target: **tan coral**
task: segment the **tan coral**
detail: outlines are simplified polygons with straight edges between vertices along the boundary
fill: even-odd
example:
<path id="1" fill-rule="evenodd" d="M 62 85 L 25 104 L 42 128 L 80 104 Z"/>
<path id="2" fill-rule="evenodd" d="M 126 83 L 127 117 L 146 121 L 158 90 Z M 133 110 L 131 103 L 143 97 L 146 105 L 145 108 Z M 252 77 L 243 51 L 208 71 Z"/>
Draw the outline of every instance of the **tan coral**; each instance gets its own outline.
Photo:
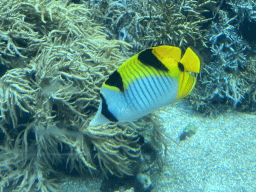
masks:
<path id="1" fill-rule="evenodd" d="M 119 46 L 127 47 L 127 43 L 116 41 L 108 41 L 96 33 L 99 37 L 94 42 L 93 38 L 89 41 L 83 40 L 66 41 L 66 44 L 62 45 L 59 37 L 51 44 L 41 49 L 39 55 L 32 60 L 27 68 L 10 70 L 2 77 L 1 82 L 5 90 L 2 93 L 3 98 L 1 102 L 2 108 L 1 115 L 3 116 L 1 129 L 6 133 L 6 142 L 10 137 L 16 143 L 14 148 L 12 141 L 10 144 L 13 149 L 19 149 L 16 156 L 11 157 L 11 161 L 18 164 L 17 159 L 21 159 L 19 164 L 16 168 L 21 171 L 21 176 L 16 178 L 12 175 L 13 170 L 7 171 L 4 167 L 0 167 L 7 174 L 2 176 L 2 182 L 0 181 L 2 188 L 6 185 L 5 179 L 12 179 L 16 182 L 20 181 L 22 184 L 17 188 L 29 190 L 34 186 L 43 191 L 52 189 L 47 176 L 48 173 L 54 173 L 53 166 L 64 158 L 68 169 L 75 169 L 81 172 L 91 172 L 101 169 L 107 174 L 114 174 L 120 176 L 134 174 L 134 169 L 139 161 L 141 153 L 140 149 L 143 143 L 138 143 L 140 138 L 137 130 L 128 126 L 112 126 L 92 128 L 88 126 L 88 122 L 96 110 L 94 108 L 99 104 L 99 88 L 105 79 L 117 66 L 121 58 L 121 54 L 118 50 Z M 20 123 L 19 121 L 26 112 L 28 114 L 27 121 Z M 62 151 L 57 147 L 62 146 L 69 153 L 63 157 Z M 17 134 L 10 134 L 13 129 L 17 129 Z M 6 156 L 8 152 L 3 150 L 1 156 Z M 5 124 L 13 121 L 13 126 Z M 22 133 L 18 131 L 22 125 Z M 8 82 L 17 82 L 15 85 Z M 35 178 L 40 175 L 40 180 Z M 8 160 L 3 162 L 8 164 Z M 116 66 L 113 62 L 117 62 Z M 35 165 L 38 169 L 34 169 Z"/>
<path id="2" fill-rule="evenodd" d="M 56 184 L 49 175 L 55 174 L 54 165 L 60 162 L 65 162 L 66 168 L 70 170 L 75 169 L 80 172 L 93 172 L 101 169 L 106 175 L 113 174 L 120 176 L 133 175 L 141 160 L 142 153 L 141 148 L 143 135 L 138 135 L 147 129 L 151 132 L 159 127 L 155 123 L 152 127 L 152 121 L 148 119 L 129 124 L 111 125 L 93 128 L 88 126 L 90 120 L 93 116 L 99 103 L 99 89 L 105 80 L 121 63 L 127 59 L 123 54 L 129 54 L 128 50 L 130 44 L 117 40 L 108 40 L 103 28 L 98 26 L 89 19 L 90 14 L 87 9 L 80 5 L 73 4 L 68 1 L 44 1 L 28 0 L 12 1 L 1 1 L 0 16 L 6 23 L 8 18 L 13 31 L 0 25 L 0 38 L 7 39 L 0 46 L 0 52 L 6 55 L 0 58 L 4 64 L 11 67 L 0 80 L 0 128 L 4 135 L 4 139 L 0 143 L 0 184 L 1 190 L 9 186 L 8 180 L 13 181 L 13 187 L 19 190 L 32 191 L 30 190 L 50 191 L 55 190 Z M 20 35 L 28 43 L 20 50 L 15 39 Z M 146 142 L 153 140 L 147 137 Z M 12 14 L 16 17 L 10 18 Z"/>

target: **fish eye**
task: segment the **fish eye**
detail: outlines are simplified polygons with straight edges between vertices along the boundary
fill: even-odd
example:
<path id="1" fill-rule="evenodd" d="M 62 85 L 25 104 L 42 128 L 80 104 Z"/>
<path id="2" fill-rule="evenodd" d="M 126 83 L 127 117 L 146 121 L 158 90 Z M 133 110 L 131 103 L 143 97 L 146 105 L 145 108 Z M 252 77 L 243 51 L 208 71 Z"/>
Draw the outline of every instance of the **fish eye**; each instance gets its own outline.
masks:
<path id="1" fill-rule="evenodd" d="M 181 72 L 184 72 L 184 65 L 179 62 L 178 64 L 178 68 L 179 68 Z"/>

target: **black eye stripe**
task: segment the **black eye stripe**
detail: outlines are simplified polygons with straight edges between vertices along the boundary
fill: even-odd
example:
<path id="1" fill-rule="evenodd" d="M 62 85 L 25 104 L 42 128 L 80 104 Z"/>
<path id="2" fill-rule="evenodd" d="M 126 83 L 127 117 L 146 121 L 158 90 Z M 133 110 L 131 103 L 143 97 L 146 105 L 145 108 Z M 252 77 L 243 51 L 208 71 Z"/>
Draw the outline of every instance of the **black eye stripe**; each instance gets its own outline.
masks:
<path id="1" fill-rule="evenodd" d="M 178 67 L 182 73 L 183 71 L 184 73 L 184 65 L 180 63 L 178 63 Z"/>

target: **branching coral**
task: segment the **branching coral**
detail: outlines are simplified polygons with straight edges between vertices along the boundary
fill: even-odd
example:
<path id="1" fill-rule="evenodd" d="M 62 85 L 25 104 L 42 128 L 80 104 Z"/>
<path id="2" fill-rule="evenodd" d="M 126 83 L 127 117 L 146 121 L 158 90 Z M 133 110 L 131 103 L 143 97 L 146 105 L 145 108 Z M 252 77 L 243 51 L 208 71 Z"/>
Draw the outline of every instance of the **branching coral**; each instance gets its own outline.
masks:
<path id="1" fill-rule="evenodd" d="M 244 110 L 247 109 L 253 110 L 254 102 L 252 99 L 252 90 L 254 90 L 252 84 L 255 84 L 255 79 L 249 71 L 252 63 L 250 59 L 253 55 L 254 48 L 253 41 L 248 41 L 243 32 L 242 27 L 247 20 L 254 20 L 254 15 L 255 3 L 251 1 L 242 2 L 249 6 L 243 6 L 242 4 L 232 1 L 228 1 L 222 3 L 219 9 L 217 10 L 215 18 L 213 19 L 207 34 L 206 39 L 208 39 L 207 45 L 210 49 L 211 55 L 208 51 L 209 58 L 203 72 L 203 78 L 199 82 L 200 90 L 198 89 L 192 97 L 196 100 L 191 100 L 196 109 L 207 114 L 215 114 L 231 107 Z"/>
<path id="2" fill-rule="evenodd" d="M 255 20 L 256 18 L 256 5 L 255 1 L 251 0 L 244 0 L 238 1 L 234 0 L 231 0 L 227 1 L 227 4 L 231 6 L 232 9 L 235 13 L 236 14 L 235 17 L 231 18 L 233 19 L 231 20 L 238 19 L 238 24 L 240 24 L 245 19 L 251 20 Z"/>
<path id="3" fill-rule="evenodd" d="M 157 17 L 161 19 L 157 26 L 151 27 L 154 31 L 154 37 L 156 42 L 158 42 L 153 45 L 164 44 L 168 44 L 184 48 L 190 45 L 195 47 L 199 45 L 204 47 L 205 45 L 203 34 L 204 34 L 204 30 L 200 30 L 200 27 L 202 27 L 202 24 L 208 21 L 201 13 L 203 12 L 203 5 L 198 3 L 197 1 L 180 1 L 176 2 L 170 1 L 159 1 L 155 1 L 152 5 L 159 10 L 157 14 L 161 13 Z M 154 19 L 151 20 L 154 21 Z"/>
<path id="4" fill-rule="evenodd" d="M 145 1 L 141 0 L 139 1 L 100 1 L 92 6 L 94 11 L 92 17 L 99 22 L 101 22 L 109 29 L 111 38 L 114 38 L 133 43 L 136 50 L 144 49 L 150 46 L 156 46 L 162 44 L 169 44 L 175 46 L 179 46 L 183 48 L 191 44 L 195 46 L 198 44 L 204 44 L 203 30 L 199 30 L 202 25 L 209 20 L 203 16 L 204 8 L 204 0 L 201 5 L 196 1 L 167 1 L 163 0 Z M 209 2 L 213 2 L 215 1 L 207 1 L 209 5 Z"/>
<path id="5" fill-rule="evenodd" d="M 193 46 L 197 48 L 205 60 L 205 66 L 201 75 L 202 79 L 199 79 L 198 90 L 189 98 L 196 110 L 209 114 L 217 112 L 230 108 L 243 109 L 253 109 L 249 106 L 254 106 L 254 93 L 252 83 L 255 83 L 255 79 L 248 71 L 252 64 L 251 59 L 254 55 L 256 44 L 255 32 L 256 28 L 256 23 L 255 19 L 256 7 L 255 2 L 251 0 L 238 1 L 234 0 L 223 1 L 205 0 L 195 1 L 191 0 L 181 1 L 166 1 L 162 0 L 144 1 L 118 1 L 110 0 L 108 1 L 99 1 L 90 5 L 93 9 L 92 18 L 106 26 L 109 30 L 109 37 L 126 41 L 132 43 L 136 51 L 152 46 L 156 46 L 160 44 L 168 44 L 185 48 L 188 46 Z"/>

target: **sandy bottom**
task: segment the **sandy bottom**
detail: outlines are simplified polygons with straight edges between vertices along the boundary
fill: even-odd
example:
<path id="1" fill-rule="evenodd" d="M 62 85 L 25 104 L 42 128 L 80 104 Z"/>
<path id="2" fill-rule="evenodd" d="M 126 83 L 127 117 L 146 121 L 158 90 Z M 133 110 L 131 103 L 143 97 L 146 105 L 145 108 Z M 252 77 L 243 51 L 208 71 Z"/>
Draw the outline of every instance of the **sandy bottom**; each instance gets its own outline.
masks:
<path id="1" fill-rule="evenodd" d="M 154 185 L 156 191 L 214 191 L 223 192 L 230 191 L 234 192 L 247 191 L 256 191 L 256 115 L 234 112 L 229 112 L 214 118 L 204 118 L 199 114 L 195 114 L 192 110 L 185 107 L 179 107 L 183 104 L 176 104 L 165 109 L 170 114 L 162 113 L 165 120 L 165 126 L 167 133 L 173 140 L 177 142 L 179 146 L 174 144 L 169 148 L 170 153 L 166 158 L 166 162 L 164 174 L 159 174 L 160 177 L 152 178 Z M 194 136 L 183 141 L 178 140 L 183 131 L 189 124 L 195 125 L 198 129 Z"/>
<path id="2" fill-rule="evenodd" d="M 234 112 L 229 112 L 214 118 L 206 118 L 196 113 L 191 109 L 186 107 L 183 101 L 165 108 L 167 112 L 159 112 L 164 119 L 164 126 L 166 130 L 166 134 L 175 141 L 178 145 L 171 143 L 168 154 L 165 158 L 164 172 L 160 173 L 151 173 L 151 179 L 155 192 L 168 192 L 193 191 L 197 192 L 202 191 L 207 192 L 209 191 L 224 192 L 228 191 L 235 192 L 245 191 L 252 192 L 256 191 L 256 115 Z M 99 191 L 101 179 L 93 179 L 87 180 L 73 179 L 65 182 L 61 187 L 62 191 Z M 191 137 L 186 137 L 185 141 L 180 141 L 180 136 L 184 130 L 188 125 L 192 125 L 198 128 L 195 134 Z"/>

